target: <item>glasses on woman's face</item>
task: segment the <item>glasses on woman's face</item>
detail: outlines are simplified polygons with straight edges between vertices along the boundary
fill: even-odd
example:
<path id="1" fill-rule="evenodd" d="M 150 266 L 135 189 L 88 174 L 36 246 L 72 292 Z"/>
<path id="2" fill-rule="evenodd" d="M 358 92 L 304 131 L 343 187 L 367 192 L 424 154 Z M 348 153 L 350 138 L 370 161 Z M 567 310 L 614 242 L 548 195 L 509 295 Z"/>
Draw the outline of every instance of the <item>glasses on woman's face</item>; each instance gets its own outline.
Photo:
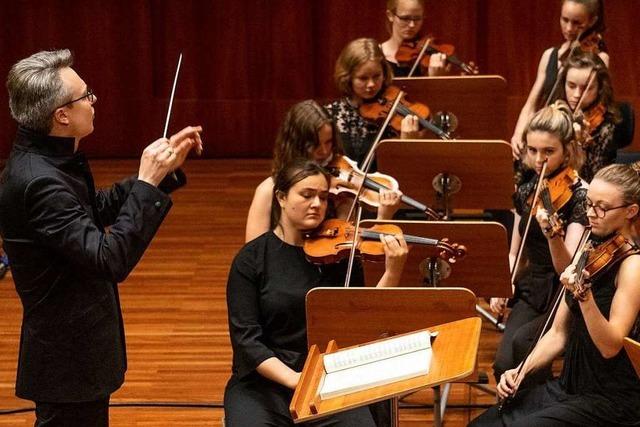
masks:
<path id="1" fill-rule="evenodd" d="M 626 204 L 614 207 L 603 207 L 599 205 L 595 204 L 589 199 L 585 198 L 584 202 L 584 206 L 587 211 L 592 208 L 597 218 L 604 218 L 607 212 L 609 211 L 618 209 L 630 206 L 630 204 Z"/>
<path id="2" fill-rule="evenodd" d="M 78 101 L 82 100 L 86 98 L 91 103 L 95 102 L 96 98 L 96 97 L 93 91 L 89 88 L 87 88 L 86 93 L 80 97 L 67 102 L 55 108 L 61 108 L 74 103 Z"/>
<path id="3" fill-rule="evenodd" d="M 399 19 L 401 24 L 406 25 L 410 25 L 410 23 L 418 24 L 419 23 L 423 20 L 423 16 L 399 15 L 395 13 L 393 14 Z"/>

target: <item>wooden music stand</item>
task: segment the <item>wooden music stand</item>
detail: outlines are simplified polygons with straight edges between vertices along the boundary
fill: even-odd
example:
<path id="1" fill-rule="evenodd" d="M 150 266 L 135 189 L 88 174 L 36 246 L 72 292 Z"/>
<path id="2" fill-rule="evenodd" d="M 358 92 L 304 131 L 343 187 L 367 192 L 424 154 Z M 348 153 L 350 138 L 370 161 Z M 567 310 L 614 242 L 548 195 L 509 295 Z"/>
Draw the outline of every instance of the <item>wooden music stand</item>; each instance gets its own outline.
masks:
<path id="1" fill-rule="evenodd" d="M 465 245 L 467 252 L 466 257 L 451 264 L 437 256 L 437 248 L 412 244 L 400 282 L 405 286 L 463 286 L 469 289 L 478 297 L 512 297 L 508 260 L 509 251 L 507 233 L 503 225 L 495 222 L 465 221 L 388 221 L 365 220 L 360 223 L 361 227 L 369 228 L 376 224 L 397 224 L 405 234 L 437 239 L 448 238 L 449 242 Z M 384 263 L 363 263 L 365 271 L 365 282 L 367 286 L 375 286 L 376 280 L 384 273 Z"/>
<path id="2" fill-rule="evenodd" d="M 507 124 L 507 82 L 502 76 L 492 75 L 480 76 L 450 76 L 428 77 L 394 78 L 392 82 L 406 92 L 408 100 L 423 102 L 429 106 L 432 116 L 439 111 L 445 111 L 455 114 L 459 122 L 458 128 L 454 133 L 464 138 L 487 139 L 506 139 L 510 136 Z"/>
<path id="3" fill-rule="evenodd" d="M 324 350 L 333 339 L 342 348 L 374 341 L 381 338 L 428 328 L 440 332 L 433 344 L 433 357 L 430 371 L 427 375 L 323 401 L 317 399 L 315 389 L 321 379 L 309 374 L 312 365 L 318 361 L 310 356 L 318 350 L 311 350 L 298 387 L 291 402 L 290 409 L 295 422 L 301 422 L 405 394 L 426 387 L 432 387 L 471 375 L 475 367 L 481 322 L 475 315 L 475 295 L 465 288 L 315 288 L 308 293 L 306 304 L 308 345 Z M 441 408 L 434 405 L 436 425 L 440 425 Z"/>
<path id="4" fill-rule="evenodd" d="M 633 340 L 631 338 L 625 337 L 623 343 L 629 357 L 639 377 L 640 377 L 640 343 Z"/>
<path id="5" fill-rule="evenodd" d="M 429 205 L 445 212 L 449 218 L 453 209 L 471 209 L 475 210 L 494 209 L 508 210 L 512 208 L 511 196 L 514 190 L 511 146 L 503 141 L 455 140 L 451 141 L 433 140 L 383 140 L 377 150 L 376 155 L 378 170 L 397 179 L 404 194 Z"/>

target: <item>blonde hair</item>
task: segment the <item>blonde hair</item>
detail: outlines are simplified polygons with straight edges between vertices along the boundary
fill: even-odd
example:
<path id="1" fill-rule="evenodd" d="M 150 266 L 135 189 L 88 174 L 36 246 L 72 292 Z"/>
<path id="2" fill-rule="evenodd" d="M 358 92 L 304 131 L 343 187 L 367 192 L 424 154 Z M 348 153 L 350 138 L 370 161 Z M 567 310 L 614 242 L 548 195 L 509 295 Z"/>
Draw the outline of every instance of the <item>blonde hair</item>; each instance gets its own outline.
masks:
<path id="1" fill-rule="evenodd" d="M 629 164 L 613 164 L 605 167 L 599 170 L 593 178 L 598 179 L 617 186 L 621 191 L 623 195 L 623 202 L 627 204 L 636 204 L 640 205 L 640 162 Z"/>
<path id="2" fill-rule="evenodd" d="M 572 114 L 571 110 L 567 103 L 563 101 L 557 101 L 554 103 L 536 112 L 529 122 L 523 133 L 523 139 L 525 142 L 525 150 L 528 133 L 537 131 L 546 132 L 555 136 L 559 139 L 568 159 L 566 165 L 576 170 L 580 170 L 585 161 L 583 152 L 575 138 Z"/>
<path id="3" fill-rule="evenodd" d="M 352 82 L 354 73 L 357 68 L 369 61 L 379 62 L 382 68 L 384 77 L 383 88 L 389 86 L 393 77 L 393 73 L 391 67 L 387 62 L 381 49 L 377 41 L 370 38 L 359 38 L 349 43 L 341 52 L 336 62 L 334 74 L 334 81 L 339 91 L 344 95 L 349 96 L 353 95 L 353 91 Z"/>

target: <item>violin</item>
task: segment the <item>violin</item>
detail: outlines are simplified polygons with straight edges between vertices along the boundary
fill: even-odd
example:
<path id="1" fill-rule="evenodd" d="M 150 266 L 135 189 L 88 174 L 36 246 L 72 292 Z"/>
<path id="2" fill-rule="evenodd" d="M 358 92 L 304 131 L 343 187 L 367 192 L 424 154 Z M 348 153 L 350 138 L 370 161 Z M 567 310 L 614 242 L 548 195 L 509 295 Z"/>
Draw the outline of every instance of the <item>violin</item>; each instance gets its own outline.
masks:
<path id="1" fill-rule="evenodd" d="M 380 189 L 399 190 L 399 185 L 396 179 L 391 176 L 377 172 L 367 174 L 363 183 L 364 172 L 359 169 L 356 162 L 345 156 L 337 156 L 331 162 L 327 168 L 332 176 L 331 180 L 330 191 L 332 194 L 339 195 L 345 193 L 356 195 L 361 185 L 365 187 L 360 194 L 360 200 L 364 202 L 368 207 L 376 208 L 380 206 Z M 435 220 L 441 219 L 441 215 L 427 206 L 403 194 L 400 201 L 424 213 L 429 217 Z"/>
<path id="2" fill-rule="evenodd" d="M 447 61 L 461 69 L 463 73 L 473 75 L 479 74 L 479 68 L 472 62 L 466 63 L 462 61 L 454 54 L 455 50 L 454 46 L 450 44 L 438 44 L 434 43 L 432 38 L 427 37 L 424 37 L 412 40 L 404 40 L 399 47 L 395 57 L 399 65 L 405 67 L 413 65 L 419 57 L 426 42 L 428 45 L 420 62 L 421 70 L 423 75 L 428 75 L 430 55 L 437 53 L 445 53 Z"/>
<path id="3" fill-rule="evenodd" d="M 584 300 L 586 291 L 590 288 L 590 280 L 613 265 L 630 255 L 640 253 L 639 248 L 627 239 L 621 233 L 616 233 L 614 236 L 594 247 L 592 240 L 587 242 L 576 256 L 575 268 L 577 276 L 574 287 L 571 291 L 574 297 L 579 300 Z M 589 276 L 589 281 L 585 280 L 584 273 L 586 272 Z"/>
<path id="4" fill-rule="evenodd" d="M 330 219 L 324 221 L 317 229 L 311 232 L 306 236 L 303 248 L 308 260 L 315 264 L 323 264 L 334 263 L 349 256 L 354 242 L 354 227 L 349 222 L 339 219 Z M 380 240 L 380 235 L 394 235 L 403 233 L 399 226 L 391 224 L 382 224 L 367 228 L 360 228 L 358 241 L 356 250 L 365 261 L 385 261 L 384 245 Z M 431 246 L 437 249 L 439 257 L 453 263 L 467 255 L 467 251 L 465 246 L 455 243 L 449 243 L 447 239 L 435 239 L 409 235 L 403 235 L 407 243 Z"/>
<path id="5" fill-rule="evenodd" d="M 559 217 L 558 212 L 571 198 L 574 192 L 581 184 L 577 171 L 568 167 L 549 179 L 544 178 L 540 184 L 541 186 L 537 202 L 533 208 L 532 216 L 536 214 L 539 208 L 545 209 L 549 215 L 549 225 L 550 229 L 547 233 L 552 237 L 558 236 L 564 236 L 564 221 Z M 534 193 L 528 199 L 529 206 L 533 203 Z"/>
<path id="6" fill-rule="evenodd" d="M 403 98 L 395 112 L 396 113 L 391 120 L 390 124 L 396 131 L 401 132 L 401 126 L 402 118 L 408 115 L 413 115 L 417 116 L 419 122 L 422 127 L 432 132 L 442 139 L 447 140 L 452 139 L 448 132 L 442 129 L 429 120 L 430 114 L 429 106 L 416 102 L 410 102 Z M 390 86 L 385 89 L 383 93 L 371 101 L 362 103 L 359 108 L 360 115 L 367 120 L 375 122 L 383 122 L 389 114 L 394 102 L 401 90 L 395 86 Z"/>
<path id="7" fill-rule="evenodd" d="M 602 103 L 598 103 L 587 111 L 577 110 L 574 116 L 574 129 L 578 143 L 584 148 L 590 146 L 594 141 L 593 134 L 598 127 L 604 122 L 605 114 L 607 110 L 605 105 Z"/>

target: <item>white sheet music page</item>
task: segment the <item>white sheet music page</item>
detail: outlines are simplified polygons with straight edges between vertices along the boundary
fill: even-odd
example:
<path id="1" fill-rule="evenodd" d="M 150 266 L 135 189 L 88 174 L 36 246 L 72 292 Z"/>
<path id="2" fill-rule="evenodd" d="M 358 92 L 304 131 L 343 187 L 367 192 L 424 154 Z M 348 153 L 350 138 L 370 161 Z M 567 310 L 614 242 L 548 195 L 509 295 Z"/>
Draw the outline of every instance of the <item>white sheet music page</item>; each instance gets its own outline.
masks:
<path id="1" fill-rule="evenodd" d="M 321 399 L 326 399 L 367 389 L 418 376 L 428 374 L 431 358 L 431 334 L 427 331 L 419 332 L 325 355 L 324 362 L 326 374 L 324 378 L 320 393 Z"/>

